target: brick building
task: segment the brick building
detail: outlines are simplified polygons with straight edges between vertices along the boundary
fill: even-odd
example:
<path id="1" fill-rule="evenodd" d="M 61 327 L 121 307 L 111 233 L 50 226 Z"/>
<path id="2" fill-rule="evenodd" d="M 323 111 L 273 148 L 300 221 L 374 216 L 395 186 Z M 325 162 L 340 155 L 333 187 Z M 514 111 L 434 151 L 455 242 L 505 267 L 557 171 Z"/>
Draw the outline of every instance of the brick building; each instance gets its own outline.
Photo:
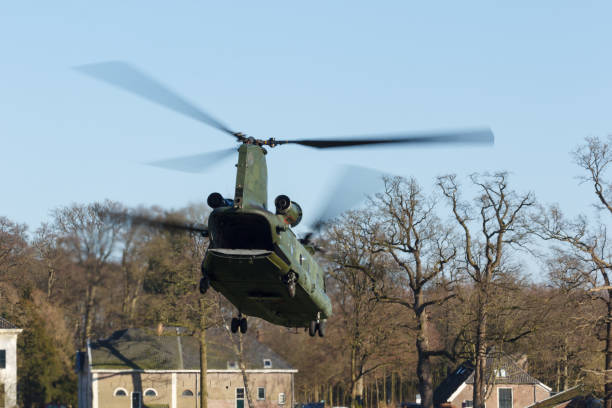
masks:
<path id="1" fill-rule="evenodd" d="M 524 408 L 549 397 L 552 389 L 528 374 L 525 359 L 520 362 L 503 353 L 492 351 L 487 355 L 486 368 L 486 377 L 491 379 L 486 393 L 487 397 L 485 402 L 486 408 Z M 449 404 L 453 407 L 460 408 L 468 408 L 473 406 L 473 399 L 474 370 L 472 365 L 466 362 L 462 364 L 437 387 L 434 392 L 434 405 L 438 407 Z"/>
<path id="2" fill-rule="evenodd" d="M 23 331 L 5 319 L 0 316 L 0 408 L 12 408 L 17 406 L 17 336 Z"/>
<path id="3" fill-rule="evenodd" d="M 196 337 L 183 335 L 180 328 L 166 328 L 159 336 L 154 329 L 130 329 L 117 331 L 107 339 L 89 343 L 87 352 L 78 354 L 77 361 L 79 407 L 88 408 L 178 408 L 199 407 L 200 374 L 199 343 Z M 247 369 L 247 379 L 252 400 L 256 408 L 290 408 L 293 404 L 294 374 L 298 371 L 293 369 L 279 356 L 266 346 L 249 337 L 245 337 L 243 354 Z M 247 404 L 242 373 L 238 365 L 238 359 L 227 333 L 220 329 L 208 329 L 207 334 L 207 383 L 209 408 L 244 408 Z"/>

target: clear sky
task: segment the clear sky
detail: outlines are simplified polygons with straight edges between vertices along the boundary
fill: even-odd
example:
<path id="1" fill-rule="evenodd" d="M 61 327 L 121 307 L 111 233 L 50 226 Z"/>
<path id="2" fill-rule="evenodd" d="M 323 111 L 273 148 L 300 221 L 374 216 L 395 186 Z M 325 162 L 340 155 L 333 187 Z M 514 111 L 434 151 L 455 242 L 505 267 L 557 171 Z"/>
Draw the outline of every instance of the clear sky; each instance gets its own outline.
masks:
<path id="1" fill-rule="evenodd" d="M 140 204 L 177 208 L 191 202 L 204 201 L 210 192 L 233 193 L 235 159 L 227 159 L 201 176 L 141 165 L 149 161 L 231 147 L 234 140 L 220 132 L 77 73 L 72 66 L 121 59 L 143 69 L 236 129 L 260 138 L 309 138 L 405 131 L 434 130 L 490 126 L 496 135 L 495 147 L 342 149 L 323 152 L 299 146 L 278 147 L 268 154 L 270 199 L 283 192 L 302 205 L 307 216 L 315 213 L 325 187 L 339 164 L 364 165 L 387 173 L 416 177 L 423 185 L 432 186 L 435 176 L 453 172 L 463 176 L 473 172 L 510 170 L 512 185 L 520 191 L 534 191 L 541 202 L 557 202 L 571 214 L 587 211 L 593 195 L 588 187 L 577 185 L 578 168 L 571 162 L 569 152 L 587 136 L 605 136 L 610 132 L 612 83 L 612 1 L 501 1 L 319 1 L 299 2 L 277 1 L 205 1 L 3 2 L 0 6 L 0 214 L 36 228 L 56 206 L 111 198 L 132 206 Z"/>

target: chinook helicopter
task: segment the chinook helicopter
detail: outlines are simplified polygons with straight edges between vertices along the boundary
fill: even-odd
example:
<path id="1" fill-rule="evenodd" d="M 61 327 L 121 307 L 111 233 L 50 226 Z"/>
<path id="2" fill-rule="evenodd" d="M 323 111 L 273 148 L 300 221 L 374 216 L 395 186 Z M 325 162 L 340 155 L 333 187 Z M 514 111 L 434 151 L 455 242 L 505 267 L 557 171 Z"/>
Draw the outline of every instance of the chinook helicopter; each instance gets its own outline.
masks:
<path id="1" fill-rule="evenodd" d="M 126 63 L 114 61 L 81 66 L 76 68 L 80 72 L 139 96 L 210 126 L 233 137 L 239 144 L 234 198 L 223 197 L 219 192 L 208 195 L 207 203 L 212 208 L 207 225 L 170 222 L 133 215 L 119 214 L 134 223 L 145 224 L 158 228 L 199 233 L 209 238 L 209 245 L 202 263 L 202 276 L 199 287 L 203 295 L 211 286 L 226 297 L 238 309 L 238 315 L 231 320 L 231 331 L 245 333 L 248 327 L 246 316 L 256 316 L 277 325 L 307 328 L 310 336 L 325 336 L 325 321 L 332 315 L 332 304 L 326 293 L 324 272 L 314 257 L 316 247 L 311 242 L 312 234 L 323 224 L 318 220 L 313 231 L 300 240 L 291 229 L 300 223 L 303 215 L 300 205 L 283 193 L 274 199 L 274 212 L 268 209 L 267 173 L 266 158 L 268 150 L 287 144 L 295 144 L 318 149 L 387 144 L 433 145 L 438 144 L 493 144 L 493 134 L 488 128 L 465 131 L 393 135 L 351 138 L 280 140 L 274 138 L 258 139 L 233 130 L 162 84 Z M 235 152 L 234 147 L 222 151 L 153 162 L 148 164 L 184 171 L 200 172 L 212 163 Z"/>

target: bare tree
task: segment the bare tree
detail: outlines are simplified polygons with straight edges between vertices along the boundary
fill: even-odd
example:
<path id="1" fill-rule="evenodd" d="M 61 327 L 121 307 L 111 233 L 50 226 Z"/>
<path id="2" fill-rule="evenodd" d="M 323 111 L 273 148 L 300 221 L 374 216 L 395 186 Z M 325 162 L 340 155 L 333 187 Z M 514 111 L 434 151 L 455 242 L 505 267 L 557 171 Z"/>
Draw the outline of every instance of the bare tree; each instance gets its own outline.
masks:
<path id="1" fill-rule="evenodd" d="M 43 284 L 41 281 L 41 286 L 46 292 L 48 300 L 51 300 L 54 294 L 54 290 L 62 272 L 69 267 L 69 260 L 65 252 L 58 243 L 58 238 L 48 224 L 43 224 L 37 231 L 33 243 L 35 251 L 45 275 Z"/>
<path id="2" fill-rule="evenodd" d="M 557 248 L 557 254 L 570 251 L 568 259 L 573 263 L 566 263 L 567 268 L 561 268 L 557 277 L 573 287 L 587 289 L 593 299 L 604 304 L 606 309 L 593 323 L 603 326 L 605 346 L 604 351 L 605 361 L 602 373 L 604 380 L 605 393 L 604 397 L 606 408 L 612 408 L 612 250 L 610 246 L 605 215 L 612 216 L 612 184 L 607 180 L 609 166 L 612 160 L 612 153 L 610 145 L 612 137 L 608 137 L 605 141 L 599 138 L 587 138 L 586 143 L 578 147 L 573 153 L 574 162 L 586 173 L 580 178 L 582 183 L 588 183 L 593 187 L 598 214 L 602 216 L 595 223 L 590 223 L 584 214 L 570 221 L 555 204 L 544 210 L 533 220 L 538 227 L 536 231 L 541 238 L 563 244 L 565 249 Z"/>
<path id="3" fill-rule="evenodd" d="M 327 290 L 334 301 L 336 320 L 335 325 L 341 329 L 337 340 L 343 352 L 347 350 L 350 357 L 348 385 L 351 392 L 351 407 L 363 406 L 363 381 L 365 376 L 396 358 L 399 350 L 394 345 L 397 332 L 400 328 L 397 308 L 387 307 L 374 297 L 371 288 L 371 277 L 381 280 L 387 278 L 383 272 L 388 265 L 389 257 L 383 252 L 379 251 L 368 232 L 373 218 L 372 212 L 363 211 L 347 213 L 328 229 L 326 246 L 331 261 L 328 270 L 331 278 Z"/>
<path id="4" fill-rule="evenodd" d="M 463 233 L 463 248 L 464 270 L 475 286 L 474 306 L 475 310 L 475 362 L 473 404 L 475 408 L 484 408 L 486 398 L 487 374 L 486 360 L 489 343 L 487 330 L 491 322 L 489 320 L 497 291 L 506 271 L 504 261 L 508 247 L 515 245 L 524 245 L 528 237 L 526 225 L 527 210 L 534 205 L 534 196 L 530 193 L 520 195 L 508 188 L 506 173 L 502 172 L 491 175 L 480 176 L 475 174 L 470 177 L 473 184 L 478 190 L 478 195 L 472 204 L 462 201 L 460 194 L 460 187 L 455 175 L 449 175 L 438 178 L 438 185 L 451 206 L 453 214 Z"/>
<path id="5" fill-rule="evenodd" d="M 108 219 L 104 214 L 119 212 L 120 208 L 119 204 L 109 201 L 85 205 L 74 205 L 55 210 L 53 214 L 54 219 L 52 227 L 61 246 L 68 251 L 83 272 L 81 279 L 85 290 L 83 301 L 81 347 L 85 348 L 87 339 L 91 337 L 92 329 L 93 313 L 98 289 L 102 280 L 104 270 L 110 261 L 120 236 L 121 224 Z"/>
<path id="6" fill-rule="evenodd" d="M 382 267 L 374 268 L 366 262 L 357 258 L 355 262 L 351 257 L 338 263 L 344 267 L 359 270 L 369 278 L 372 292 L 378 302 L 397 305 L 407 310 L 414 316 L 416 323 L 414 327 L 407 326 L 416 333 L 417 365 L 417 374 L 423 407 L 433 408 L 433 384 L 432 357 L 450 354 L 435 340 L 436 332 L 430 321 L 429 315 L 430 309 L 443 303 L 454 296 L 452 292 L 453 280 L 449 265 L 456 256 L 452 228 L 444 228 L 435 213 L 435 201 L 425 196 L 416 181 L 397 178 L 385 178 L 385 191 L 371 201 L 376 211 L 361 223 L 360 229 L 354 232 L 360 239 L 353 238 L 353 243 L 370 242 L 369 247 L 365 247 L 365 253 L 379 254 L 379 258 L 387 260 Z"/>
<path id="7" fill-rule="evenodd" d="M 11 274 L 27 262 L 27 255 L 29 248 L 26 233 L 27 229 L 25 225 L 12 222 L 8 218 L 0 216 L 0 280 L 9 280 L 15 277 Z"/>
<path id="8" fill-rule="evenodd" d="M 248 408 L 254 408 L 253 399 L 251 393 L 251 388 L 249 384 L 249 376 L 247 372 L 247 361 L 245 356 L 244 339 L 243 333 L 239 330 L 237 334 L 231 333 L 230 325 L 227 320 L 227 317 L 222 306 L 223 301 L 220 294 L 216 293 L 217 300 L 215 304 L 215 308 L 217 313 L 217 318 L 220 324 L 223 328 L 228 338 L 228 342 L 233 349 L 234 353 L 238 358 L 238 365 L 240 369 L 244 385 L 244 389 L 247 401 Z"/>

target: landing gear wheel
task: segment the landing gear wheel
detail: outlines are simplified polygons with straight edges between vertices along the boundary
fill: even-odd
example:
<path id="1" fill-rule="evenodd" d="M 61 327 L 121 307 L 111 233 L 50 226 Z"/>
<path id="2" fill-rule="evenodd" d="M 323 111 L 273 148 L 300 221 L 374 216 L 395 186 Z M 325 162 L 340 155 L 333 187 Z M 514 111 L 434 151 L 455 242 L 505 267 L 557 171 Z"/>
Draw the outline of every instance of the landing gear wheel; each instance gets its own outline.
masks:
<path id="1" fill-rule="evenodd" d="M 202 295 L 204 295 L 207 291 L 210 286 L 210 282 L 207 277 L 202 277 L 199 284 L 199 290 Z"/>
<path id="2" fill-rule="evenodd" d="M 316 333 L 317 329 L 317 322 L 315 321 L 311 321 L 309 326 L 308 328 L 308 332 L 311 337 L 314 337 Z"/>
<path id="3" fill-rule="evenodd" d="M 232 334 L 237 332 L 240 325 L 240 321 L 238 318 L 234 317 L 231 321 L 231 326 L 230 326 Z"/>
<path id="4" fill-rule="evenodd" d="M 241 317 L 239 324 L 240 331 L 243 335 L 244 334 L 246 333 L 248 328 L 247 323 L 247 319 L 243 317 L 242 319 Z"/>
<path id="5" fill-rule="evenodd" d="M 325 335 L 326 320 L 321 320 L 318 324 L 317 322 L 317 329 L 319 337 L 324 337 Z"/>

